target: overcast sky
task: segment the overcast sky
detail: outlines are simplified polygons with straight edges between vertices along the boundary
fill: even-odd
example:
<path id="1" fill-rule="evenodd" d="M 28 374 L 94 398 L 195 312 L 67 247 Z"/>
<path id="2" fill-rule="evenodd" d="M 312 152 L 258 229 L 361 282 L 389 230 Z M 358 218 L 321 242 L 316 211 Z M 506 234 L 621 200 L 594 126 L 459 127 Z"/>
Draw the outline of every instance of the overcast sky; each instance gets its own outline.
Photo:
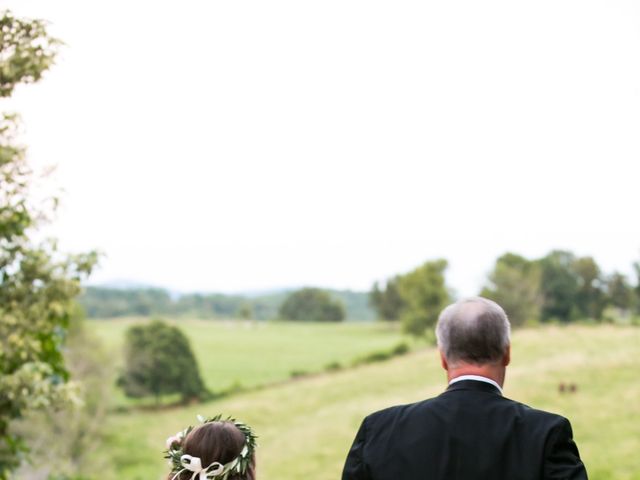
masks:
<path id="1" fill-rule="evenodd" d="M 15 13 L 50 20 L 52 32 L 66 43 L 57 65 L 40 84 L 21 88 L 2 109 L 13 108 L 22 113 L 30 159 L 36 166 L 58 165 L 50 184 L 64 188 L 63 203 L 53 230 L 66 250 L 100 249 L 105 255 L 92 281 L 130 280 L 185 291 L 236 291 L 307 285 L 360 289 L 433 258 L 444 257 L 451 261 L 447 280 L 461 294 L 476 293 L 497 256 L 509 250 L 535 258 L 556 247 L 594 256 L 604 269 L 629 272 L 632 261 L 640 258 L 639 186 L 640 182 L 640 3 L 633 1 L 354 1 L 122 1 L 4 1 Z"/>

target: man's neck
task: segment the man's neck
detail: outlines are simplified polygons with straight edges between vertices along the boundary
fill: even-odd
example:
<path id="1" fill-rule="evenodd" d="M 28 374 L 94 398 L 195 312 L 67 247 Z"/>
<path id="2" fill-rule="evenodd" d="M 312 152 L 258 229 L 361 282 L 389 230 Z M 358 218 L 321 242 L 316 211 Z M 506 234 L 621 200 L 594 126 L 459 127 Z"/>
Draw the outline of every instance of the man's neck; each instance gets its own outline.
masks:
<path id="1" fill-rule="evenodd" d="M 453 367 L 450 364 L 447 372 L 448 382 L 458 377 L 465 375 L 474 375 L 488 378 L 496 382 L 502 388 L 504 384 L 505 374 L 505 366 L 494 364 L 474 365 L 474 364 L 461 363 Z"/>

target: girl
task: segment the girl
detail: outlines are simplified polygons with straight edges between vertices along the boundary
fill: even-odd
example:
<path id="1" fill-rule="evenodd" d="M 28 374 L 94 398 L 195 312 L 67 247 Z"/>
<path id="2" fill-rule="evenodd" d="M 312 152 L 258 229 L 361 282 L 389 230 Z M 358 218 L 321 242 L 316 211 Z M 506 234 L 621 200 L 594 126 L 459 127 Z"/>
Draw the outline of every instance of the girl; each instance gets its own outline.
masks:
<path id="1" fill-rule="evenodd" d="M 190 427 L 167 440 L 167 450 L 164 455 L 172 462 L 172 470 L 167 480 L 255 480 L 255 456 L 256 438 L 249 426 L 232 418 L 228 418 L 223 421 L 220 415 L 209 419 L 203 419 L 203 424 L 195 428 Z"/>

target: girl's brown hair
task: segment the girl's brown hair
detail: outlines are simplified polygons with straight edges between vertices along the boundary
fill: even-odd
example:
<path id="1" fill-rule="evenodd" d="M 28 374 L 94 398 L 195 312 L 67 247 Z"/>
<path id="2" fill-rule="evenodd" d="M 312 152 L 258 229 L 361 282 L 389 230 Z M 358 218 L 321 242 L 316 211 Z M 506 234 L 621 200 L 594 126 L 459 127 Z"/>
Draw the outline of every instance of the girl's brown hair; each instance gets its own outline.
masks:
<path id="1" fill-rule="evenodd" d="M 245 435 L 231 422 L 221 421 L 207 423 L 196 428 L 190 432 L 184 440 L 183 449 L 184 453 L 201 459 L 201 464 L 204 469 L 214 462 L 218 462 L 224 465 L 239 456 L 245 443 Z M 242 475 L 238 474 L 230 475 L 227 480 L 255 480 L 255 458 L 252 458 L 248 470 Z M 189 480 L 194 472 L 184 471 L 175 480 Z M 168 476 L 168 480 L 173 478 L 174 473 Z"/>

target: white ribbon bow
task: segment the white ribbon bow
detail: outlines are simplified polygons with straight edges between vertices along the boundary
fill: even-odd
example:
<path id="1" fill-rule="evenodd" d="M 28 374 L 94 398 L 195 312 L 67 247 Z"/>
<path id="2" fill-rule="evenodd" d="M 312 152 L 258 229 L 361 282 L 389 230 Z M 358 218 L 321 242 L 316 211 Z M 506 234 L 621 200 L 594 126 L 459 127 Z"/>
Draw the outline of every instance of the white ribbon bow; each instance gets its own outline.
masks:
<path id="1" fill-rule="evenodd" d="M 181 464 L 184 468 L 176 473 L 172 479 L 175 480 L 182 472 L 187 471 L 194 472 L 189 480 L 209 480 L 210 476 L 215 477 L 224 473 L 227 466 L 217 462 L 213 462 L 207 467 L 203 469 L 201 462 L 201 458 L 185 454 L 181 456 Z M 234 464 L 236 462 L 229 462 Z"/>

